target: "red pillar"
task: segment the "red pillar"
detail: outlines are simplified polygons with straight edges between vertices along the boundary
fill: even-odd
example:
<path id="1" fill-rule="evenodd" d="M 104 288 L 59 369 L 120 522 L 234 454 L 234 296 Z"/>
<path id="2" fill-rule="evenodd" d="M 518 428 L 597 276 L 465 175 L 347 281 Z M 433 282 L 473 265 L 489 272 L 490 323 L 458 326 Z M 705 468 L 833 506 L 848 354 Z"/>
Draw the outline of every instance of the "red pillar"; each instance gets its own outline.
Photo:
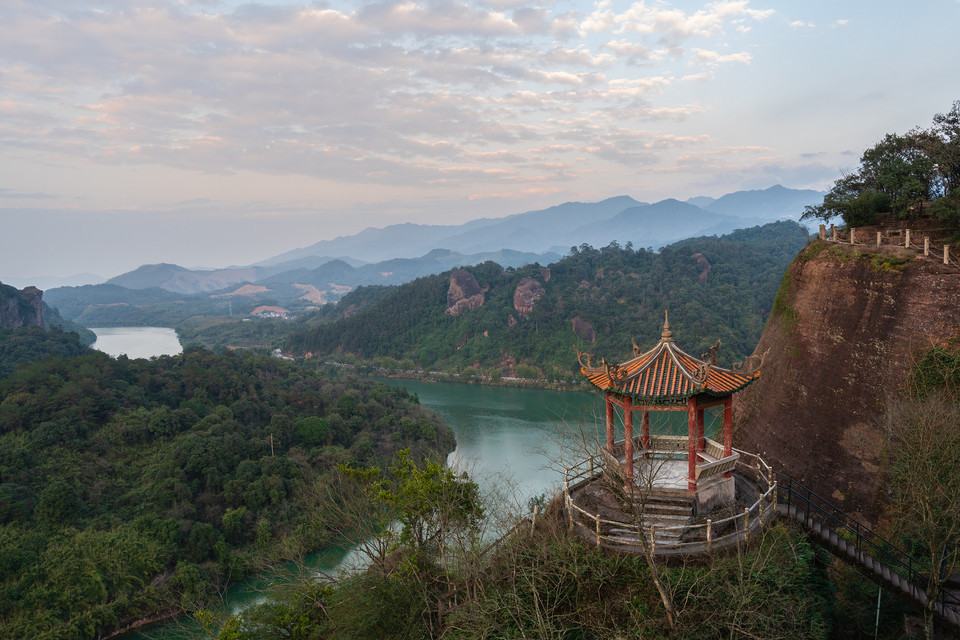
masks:
<path id="1" fill-rule="evenodd" d="M 696 410 L 697 418 L 697 450 L 702 452 L 705 448 L 704 417 L 704 409 L 701 408 Z"/>
<path id="2" fill-rule="evenodd" d="M 625 464 L 628 481 L 632 483 L 634 478 L 633 461 L 633 453 L 634 449 L 633 444 L 632 413 L 632 401 L 631 397 L 627 396 L 624 406 L 625 453 Z"/>
<path id="3" fill-rule="evenodd" d="M 650 446 L 649 417 L 649 412 L 644 410 L 642 413 L 642 445 L 645 450 L 649 450 Z"/>
<path id="4" fill-rule="evenodd" d="M 696 401 L 694 397 L 690 397 L 688 401 L 688 489 L 691 491 L 696 491 L 697 435 Z"/>
<path id="5" fill-rule="evenodd" d="M 723 407 L 724 408 L 723 419 L 723 435 L 724 457 L 732 456 L 732 396 L 728 396 L 725 400 Z M 725 472 L 724 477 L 728 478 L 732 477 L 732 472 Z"/>
<path id="6" fill-rule="evenodd" d="M 613 455 L 614 447 L 614 414 L 613 405 L 610 392 L 606 393 L 606 446 L 609 453 Z"/>

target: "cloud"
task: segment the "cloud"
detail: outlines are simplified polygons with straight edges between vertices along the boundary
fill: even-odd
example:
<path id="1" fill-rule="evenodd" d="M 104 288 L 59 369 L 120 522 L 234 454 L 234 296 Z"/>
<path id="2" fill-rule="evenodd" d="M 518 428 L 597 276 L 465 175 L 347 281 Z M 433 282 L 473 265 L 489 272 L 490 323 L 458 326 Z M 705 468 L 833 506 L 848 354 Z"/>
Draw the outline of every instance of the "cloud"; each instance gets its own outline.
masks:
<path id="1" fill-rule="evenodd" d="M 723 55 L 717 52 L 696 48 L 692 50 L 693 55 L 691 62 L 694 64 L 703 64 L 709 66 L 715 66 L 719 64 L 730 62 L 736 62 L 745 64 L 749 64 L 752 59 L 751 53 L 743 52 L 735 53 Z"/>
<path id="2" fill-rule="evenodd" d="M 599 3 L 594 11 L 583 22 L 581 27 L 585 32 L 598 31 L 612 31 L 616 33 L 633 33 L 651 37 L 663 43 L 676 45 L 695 37 L 708 38 L 718 35 L 725 23 L 739 23 L 746 19 L 763 20 L 773 14 L 773 10 L 760 10 L 750 9 L 746 0 L 713 2 L 704 8 L 690 13 L 661 4 L 649 5 L 644 1 L 632 3 L 623 13 L 615 13 L 610 2 L 606 1 Z"/>
<path id="3" fill-rule="evenodd" d="M 686 63 L 707 67 L 752 60 L 747 52 L 722 53 L 694 45 L 701 38 L 715 38 L 726 27 L 764 20 L 771 11 L 752 9 L 747 1 L 714 2 L 692 12 L 664 4 L 632 3 L 619 12 L 603 1 L 587 14 L 519 1 L 393 0 L 356 5 L 246 4 L 153 1 L 132 5 L 104 0 L 94 10 L 66 2 L 18 3 L 0 26 L 0 150 L 29 154 L 37 163 L 75 163 L 114 167 L 165 167 L 213 176 L 302 175 L 329 183 L 413 188 L 473 181 L 492 185 L 552 179 L 562 182 L 585 156 L 607 163 L 647 162 L 652 150 L 687 143 L 649 128 L 650 123 L 675 123 L 702 111 L 705 107 L 667 96 L 682 81 L 712 82 L 709 70 L 677 77 L 670 65 Z M 648 147 L 628 148 L 640 137 Z"/>

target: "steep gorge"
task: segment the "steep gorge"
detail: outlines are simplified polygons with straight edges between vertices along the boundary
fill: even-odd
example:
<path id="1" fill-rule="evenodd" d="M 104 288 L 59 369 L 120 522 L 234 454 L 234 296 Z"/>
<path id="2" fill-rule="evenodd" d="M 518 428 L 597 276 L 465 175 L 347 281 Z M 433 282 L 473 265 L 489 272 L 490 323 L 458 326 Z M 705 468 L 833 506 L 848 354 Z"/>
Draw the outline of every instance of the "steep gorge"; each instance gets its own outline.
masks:
<path id="1" fill-rule="evenodd" d="M 933 346 L 955 342 L 960 334 L 960 270 L 906 249 L 890 247 L 868 249 L 817 241 L 801 251 L 785 273 L 774 308 L 754 354 L 767 352 L 760 380 L 742 393 L 735 404 L 738 428 L 737 441 L 744 449 L 758 452 L 775 467 L 852 512 L 874 521 L 880 514 L 884 436 L 879 422 L 888 401 L 900 395 L 913 362 Z"/>

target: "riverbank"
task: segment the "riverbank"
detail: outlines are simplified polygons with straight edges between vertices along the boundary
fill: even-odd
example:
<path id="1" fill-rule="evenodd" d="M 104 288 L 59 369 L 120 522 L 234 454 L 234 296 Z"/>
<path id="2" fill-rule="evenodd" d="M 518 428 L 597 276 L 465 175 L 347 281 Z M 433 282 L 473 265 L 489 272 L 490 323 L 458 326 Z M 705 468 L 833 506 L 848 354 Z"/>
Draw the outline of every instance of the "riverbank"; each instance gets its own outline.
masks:
<path id="1" fill-rule="evenodd" d="M 545 379 L 516 377 L 476 373 L 464 373 L 430 370 L 397 369 L 377 366 L 371 363 L 353 363 L 324 360 L 317 362 L 310 358 L 292 358 L 295 361 L 306 366 L 313 366 L 317 369 L 326 369 L 330 371 L 349 370 L 363 377 L 375 377 L 395 379 L 412 379 L 428 382 L 442 382 L 472 384 L 501 387 L 511 387 L 575 392 L 590 390 L 589 385 L 581 381 L 566 381 Z M 291 357 L 275 352 L 275 357 L 291 360 Z"/>

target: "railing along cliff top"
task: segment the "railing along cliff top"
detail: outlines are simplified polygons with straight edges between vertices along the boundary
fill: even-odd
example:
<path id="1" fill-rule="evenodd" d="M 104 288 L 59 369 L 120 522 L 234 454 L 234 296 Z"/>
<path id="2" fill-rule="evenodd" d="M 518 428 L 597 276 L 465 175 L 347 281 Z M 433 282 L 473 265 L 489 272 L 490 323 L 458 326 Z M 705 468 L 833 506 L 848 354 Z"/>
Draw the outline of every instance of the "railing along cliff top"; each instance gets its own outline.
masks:
<path id="1" fill-rule="evenodd" d="M 868 233 L 858 233 L 858 228 L 854 227 L 842 231 L 832 224 L 828 237 L 825 225 L 821 224 L 818 237 L 822 240 L 842 244 L 867 247 L 894 246 L 922 252 L 925 258 L 936 259 L 942 254 L 943 264 L 960 266 L 960 260 L 949 244 L 945 244 L 940 247 L 931 242 L 929 236 L 924 236 L 922 242 L 918 244 L 916 236 L 912 236 L 911 228 L 888 230 L 886 235 L 880 231 L 876 232 L 875 243 Z"/>

